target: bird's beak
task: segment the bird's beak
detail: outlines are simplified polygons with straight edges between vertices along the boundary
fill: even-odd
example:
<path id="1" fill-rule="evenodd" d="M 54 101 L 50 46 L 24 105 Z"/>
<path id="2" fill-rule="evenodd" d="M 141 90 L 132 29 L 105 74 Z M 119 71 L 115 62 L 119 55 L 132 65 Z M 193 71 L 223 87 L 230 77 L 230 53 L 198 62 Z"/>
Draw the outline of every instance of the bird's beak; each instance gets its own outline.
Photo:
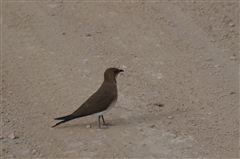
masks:
<path id="1" fill-rule="evenodd" d="M 120 69 L 118 72 L 118 73 L 123 72 L 125 71 Z"/>

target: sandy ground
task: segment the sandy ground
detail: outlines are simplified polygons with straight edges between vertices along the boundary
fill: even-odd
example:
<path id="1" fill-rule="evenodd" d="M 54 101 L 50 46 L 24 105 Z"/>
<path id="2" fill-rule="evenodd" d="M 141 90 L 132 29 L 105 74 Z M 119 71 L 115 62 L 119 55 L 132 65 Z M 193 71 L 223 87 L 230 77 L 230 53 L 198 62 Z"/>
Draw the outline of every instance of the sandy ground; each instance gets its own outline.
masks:
<path id="1" fill-rule="evenodd" d="M 188 2 L 178 2 L 174 1 L 164 2 L 69 2 L 65 1 L 33 2 L 8 1 L 4 0 L 1 4 L 2 19 L 1 23 L 2 31 L 2 71 L 1 150 L 1 158 L 30 158 L 37 157 L 41 158 L 100 157 L 170 158 L 174 157 L 209 158 L 239 158 L 239 19 L 239 2 L 201 2 L 197 0 Z M 97 119 L 91 116 L 71 121 L 54 128 L 50 127 L 56 123 L 53 118 L 72 113 L 77 108 L 93 93 L 98 89 L 103 79 L 103 71 L 109 67 L 118 67 L 126 71 L 118 77 L 118 85 L 119 97 L 116 106 L 105 115 L 105 120 L 113 125 L 106 129 L 97 129 Z"/>

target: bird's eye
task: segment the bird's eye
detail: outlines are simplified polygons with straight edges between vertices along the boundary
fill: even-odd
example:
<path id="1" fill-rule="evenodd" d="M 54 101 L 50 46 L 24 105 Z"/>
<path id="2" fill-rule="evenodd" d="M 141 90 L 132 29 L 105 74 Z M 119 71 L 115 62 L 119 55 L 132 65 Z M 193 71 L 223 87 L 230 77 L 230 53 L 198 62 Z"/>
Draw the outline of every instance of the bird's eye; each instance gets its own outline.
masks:
<path id="1" fill-rule="evenodd" d="M 114 74 L 118 73 L 116 72 L 118 71 L 114 71 Z"/>

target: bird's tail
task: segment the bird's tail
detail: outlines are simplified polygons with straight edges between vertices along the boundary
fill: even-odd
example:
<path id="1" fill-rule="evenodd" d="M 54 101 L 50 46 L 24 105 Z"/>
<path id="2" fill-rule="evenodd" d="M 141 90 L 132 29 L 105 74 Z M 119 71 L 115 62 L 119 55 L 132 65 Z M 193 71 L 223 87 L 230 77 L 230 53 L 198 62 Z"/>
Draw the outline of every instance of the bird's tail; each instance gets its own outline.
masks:
<path id="1" fill-rule="evenodd" d="M 55 120 L 63 120 L 59 122 L 53 126 L 52 127 L 52 128 L 57 126 L 58 125 L 66 122 L 74 119 L 77 118 L 81 117 L 82 116 L 68 115 L 66 116 L 55 118 Z"/>

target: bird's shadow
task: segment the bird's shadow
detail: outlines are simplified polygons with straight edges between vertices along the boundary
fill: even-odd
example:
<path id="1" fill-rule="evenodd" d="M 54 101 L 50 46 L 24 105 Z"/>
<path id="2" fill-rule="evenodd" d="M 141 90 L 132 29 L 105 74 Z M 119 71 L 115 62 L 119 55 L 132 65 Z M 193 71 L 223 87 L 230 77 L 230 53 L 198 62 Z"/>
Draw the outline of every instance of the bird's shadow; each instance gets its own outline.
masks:
<path id="1" fill-rule="evenodd" d="M 116 118 L 111 120 L 111 122 L 112 122 L 116 125 L 136 125 L 146 123 L 155 123 L 157 121 L 161 121 L 159 120 L 163 119 L 163 115 L 162 117 L 161 114 L 157 115 L 149 114 L 144 114 L 138 115 L 140 114 L 136 114 L 134 115 L 128 117 L 130 118 Z"/>

